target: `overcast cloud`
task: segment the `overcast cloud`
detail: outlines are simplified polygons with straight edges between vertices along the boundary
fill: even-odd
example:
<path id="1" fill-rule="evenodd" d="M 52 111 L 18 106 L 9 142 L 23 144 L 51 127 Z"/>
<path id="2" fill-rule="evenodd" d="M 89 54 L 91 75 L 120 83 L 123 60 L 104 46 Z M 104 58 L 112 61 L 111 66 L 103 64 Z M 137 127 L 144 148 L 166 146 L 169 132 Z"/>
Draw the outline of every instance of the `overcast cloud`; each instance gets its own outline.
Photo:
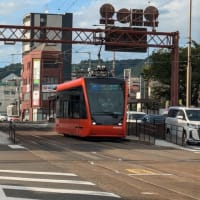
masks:
<path id="1" fill-rule="evenodd" d="M 156 31 L 171 32 L 180 31 L 180 40 L 179 42 L 180 46 L 186 46 L 188 41 L 189 4 L 190 0 L 152 0 L 149 4 L 149 0 L 141 0 L 137 1 L 131 0 L 64 0 L 41 0 L 43 1 L 35 0 L 1 0 L 0 5 L 0 24 L 22 25 L 22 20 L 25 15 L 31 12 L 35 13 L 48 11 L 50 13 L 58 13 L 63 14 L 66 12 L 72 12 L 74 20 L 74 27 L 89 28 L 96 28 L 92 25 L 98 25 L 100 17 L 99 10 L 104 3 L 109 3 L 113 5 L 116 11 L 122 8 L 133 9 L 145 9 L 149 5 L 152 5 L 158 8 L 160 14 L 158 19 L 159 25 Z M 13 63 L 20 62 L 21 58 L 21 44 L 19 43 L 13 46 L 6 46 L 2 43 L 0 43 L 0 68 L 13 62 Z M 199 43 L 200 43 L 200 27 L 198 23 L 200 19 L 200 11 L 199 13 L 200 4 L 200 0 L 192 0 L 192 39 Z M 97 59 L 97 55 L 99 50 L 99 46 L 85 45 L 73 45 L 73 51 L 86 52 L 91 52 L 92 59 Z M 148 53 L 116 53 L 116 59 L 137 58 L 146 58 Z M 83 54 L 77 55 L 76 53 L 73 57 L 73 63 L 76 63 L 83 59 L 83 60 L 88 59 L 88 54 Z M 101 57 L 105 60 L 112 60 L 112 52 L 107 52 L 102 48 Z"/>

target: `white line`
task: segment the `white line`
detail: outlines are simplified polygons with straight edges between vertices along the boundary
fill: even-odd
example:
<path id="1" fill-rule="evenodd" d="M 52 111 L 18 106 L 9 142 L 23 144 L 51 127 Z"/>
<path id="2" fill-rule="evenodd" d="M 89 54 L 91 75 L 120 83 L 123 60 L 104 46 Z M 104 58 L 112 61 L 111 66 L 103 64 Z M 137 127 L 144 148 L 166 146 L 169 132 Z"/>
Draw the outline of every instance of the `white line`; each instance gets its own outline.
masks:
<path id="1" fill-rule="evenodd" d="M 3 180 L 12 180 L 21 181 L 36 182 L 40 182 L 57 183 L 70 184 L 74 184 L 89 185 L 95 185 L 94 183 L 86 181 L 82 181 L 70 180 L 60 180 L 48 179 L 32 178 L 28 178 L 16 177 L 0 176 L 0 179 Z"/>
<path id="2" fill-rule="evenodd" d="M 26 148 L 20 145 L 8 145 L 10 148 L 15 149 L 26 149 Z"/>
<path id="3" fill-rule="evenodd" d="M 13 170 L 1 170 L 0 168 L 0 172 L 10 173 L 14 173 L 27 174 L 33 174 L 48 175 L 54 175 L 69 176 L 78 176 L 75 174 L 71 173 L 67 173 L 53 172 L 36 171 L 27 171 Z"/>
<path id="4" fill-rule="evenodd" d="M 44 188 L 34 187 L 30 187 L 16 186 L 4 185 L 0 185 L 1 190 L 2 189 L 6 189 L 21 190 L 41 192 L 55 193 L 66 194 L 70 194 L 87 195 L 99 196 L 103 196 L 119 198 L 121 197 L 113 193 L 105 192 L 95 191 L 79 190 L 63 189 Z"/>
<path id="5" fill-rule="evenodd" d="M 143 173 L 139 174 L 140 173 L 136 174 L 127 174 L 130 176 L 170 176 L 174 174 L 165 174 L 163 173 L 164 174 L 154 173 L 146 174 L 148 173 L 144 174 L 146 173 L 142 174 Z"/>
<path id="6" fill-rule="evenodd" d="M 158 193 L 150 192 L 141 192 L 141 194 L 146 195 L 156 195 Z"/>

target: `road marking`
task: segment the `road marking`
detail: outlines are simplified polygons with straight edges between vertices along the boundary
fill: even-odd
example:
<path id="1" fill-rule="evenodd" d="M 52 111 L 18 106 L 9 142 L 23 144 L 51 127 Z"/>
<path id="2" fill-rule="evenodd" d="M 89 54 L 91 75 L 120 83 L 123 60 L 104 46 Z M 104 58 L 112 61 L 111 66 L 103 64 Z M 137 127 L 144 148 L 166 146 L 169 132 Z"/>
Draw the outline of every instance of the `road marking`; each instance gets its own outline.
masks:
<path id="1" fill-rule="evenodd" d="M 173 174 L 163 173 L 159 173 L 151 171 L 152 170 L 141 169 L 135 168 L 137 169 L 125 169 L 129 172 L 131 173 L 127 175 L 134 176 L 156 176 L 154 175 L 161 176 L 169 176 Z"/>
<path id="2" fill-rule="evenodd" d="M 50 172 L 36 171 L 26 171 L 12 170 L 1 170 L 0 168 L 0 172 L 10 173 L 14 173 L 29 174 L 34 174 L 49 175 L 53 175 L 68 176 L 77 176 L 76 174 L 70 173 L 66 173 L 54 172 Z"/>
<path id="3" fill-rule="evenodd" d="M 21 198 L 13 197 L 7 197 L 4 192 L 3 189 L 4 188 L 0 188 L 0 199 L 5 200 L 40 200 L 38 199 L 24 198 L 23 198 L 19 197 Z"/>
<path id="4" fill-rule="evenodd" d="M 8 145 L 10 148 L 15 149 L 26 149 L 26 148 L 20 145 Z"/>
<path id="5" fill-rule="evenodd" d="M 157 195 L 157 193 L 151 192 L 141 192 L 141 194 L 146 195 Z"/>
<path id="6" fill-rule="evenodd" d="M 80 190 L 62 189 L 47 188 L 33 187 L 26 187 L 22 186 L 0 185 L 0 190 L 6 189 L 21 190 L 27 191 L 42 192 L 52 193 L 69 194 L 87 195 L 98 196 L 103 196 L 110 197 L 121 198 L 120 196 L 113 193 L 106 192 L 94 191 Z M 15 198 L 16 200 L 19 198 Z M 4 200 L 6 200 L 5 198 Z"/>
<path id="7" fill-rule="evenodd" d="M 94 183 L 86 181 L 82 181 L 70 180 L 64 180 L 48 179 L 32 178 L 27 178 L 17 177 L 1 176 L 0 175 L 0 180 L 11 180 L 20 181 L 35 182 L 46 182 L 57 183 L 70 184 L 74 184 L 89 185 L 95 185 Z"/>

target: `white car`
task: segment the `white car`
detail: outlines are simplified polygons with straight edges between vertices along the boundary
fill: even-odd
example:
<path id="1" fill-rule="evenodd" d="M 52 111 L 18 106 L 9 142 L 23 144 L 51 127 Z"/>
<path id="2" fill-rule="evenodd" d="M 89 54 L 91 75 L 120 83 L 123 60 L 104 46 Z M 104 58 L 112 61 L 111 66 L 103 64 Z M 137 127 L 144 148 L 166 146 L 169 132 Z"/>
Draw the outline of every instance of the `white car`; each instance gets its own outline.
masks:
<path id="1" fill-rule="evenodd" d="M 3 121 L 1 122 L 6 121 L 8 120 L 7 114 L 1 113 L 0 114 L 0 121 Z"/>
<path id="2" fill-rule="evenodd" d="M 135 123 L 138 122 L 136 123 L 141 123 L 144 117 L 145 115 L 146 117 L 146 113 L 144 112 L 130 111 L 128 111 L 127 114 L 127 122 L 131 122 Z"/>
<path id="3" fill-rule="evenodd" d="M 165 121 L 166 133 L 168 134 L 172 134 L 176 135 L 181 138 L 182 138 L 184 143 L 187 143 L 192 144 L 192 143 L 196 144 L 200 144 L 200 108 L 177 107 L 176 107 L 170 107 L 168 112 L 168 116 L 167 116 Z"/>

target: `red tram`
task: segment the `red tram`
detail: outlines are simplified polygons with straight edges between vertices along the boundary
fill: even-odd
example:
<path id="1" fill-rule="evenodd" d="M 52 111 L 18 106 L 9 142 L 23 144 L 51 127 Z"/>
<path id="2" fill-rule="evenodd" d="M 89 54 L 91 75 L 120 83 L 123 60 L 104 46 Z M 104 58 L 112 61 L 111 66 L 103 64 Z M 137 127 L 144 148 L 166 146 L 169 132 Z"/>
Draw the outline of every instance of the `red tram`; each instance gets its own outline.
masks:
<path id="1" fill-rule="evenodd" d="M 110 77 L 81 77 L 81 78 L 60 84 L 56 87 L 56 126 L 55 128 L 57 132 L 66 135 L 73 135 L 81 137 L 110 137 L 125 138 L 126 134 L 126 112 L 128 95 L 128 91 L 126 81 L 122 79 Z"/>

